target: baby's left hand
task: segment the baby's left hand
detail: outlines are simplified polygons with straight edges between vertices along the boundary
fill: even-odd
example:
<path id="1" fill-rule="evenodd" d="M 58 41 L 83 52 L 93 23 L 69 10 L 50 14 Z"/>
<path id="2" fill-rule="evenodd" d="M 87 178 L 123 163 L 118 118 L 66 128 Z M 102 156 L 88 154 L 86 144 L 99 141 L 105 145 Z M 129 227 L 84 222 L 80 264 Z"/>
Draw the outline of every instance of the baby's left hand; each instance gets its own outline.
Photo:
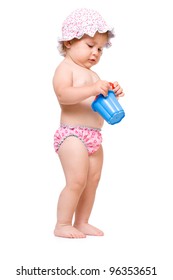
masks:
<path id="1" fill-rule="evenodd" d="M 113 87 L 113 91 L 114 91 L 117 98 L 122 97 L 125 95 L 122 88 L 121 87 L 118 83 L 119 82 L 114 82 L 113 85 L 114 89 Z"/>

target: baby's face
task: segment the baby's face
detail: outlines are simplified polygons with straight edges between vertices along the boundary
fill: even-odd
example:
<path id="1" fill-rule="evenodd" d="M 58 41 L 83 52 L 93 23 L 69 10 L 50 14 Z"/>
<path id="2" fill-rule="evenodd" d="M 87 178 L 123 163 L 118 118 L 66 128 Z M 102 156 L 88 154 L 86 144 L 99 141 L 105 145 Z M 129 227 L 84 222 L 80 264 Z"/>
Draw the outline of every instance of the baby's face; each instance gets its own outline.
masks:
<path id="1" fill-rule="evenodd" d="M 75 39 L 71 40 L 67 46 L 67 52 L 66 56 L 70 57 L 75 63 L 81 66 L 89 69 L 90 68 L 98 63 L 102 54 L 103 49 L 106 45 L 108 42 L 108 34 L 106 33 L 99 33 L 97 31 L 94 37 L 87 36 L 89 35 L 85 35 L 80 39 Z"/>

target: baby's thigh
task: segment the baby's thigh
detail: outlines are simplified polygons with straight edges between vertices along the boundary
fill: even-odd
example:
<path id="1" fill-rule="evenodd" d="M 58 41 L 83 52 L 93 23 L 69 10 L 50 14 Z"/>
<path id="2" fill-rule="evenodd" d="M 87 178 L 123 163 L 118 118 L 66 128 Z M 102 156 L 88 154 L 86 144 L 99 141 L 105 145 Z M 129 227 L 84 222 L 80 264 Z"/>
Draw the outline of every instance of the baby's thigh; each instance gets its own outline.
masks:
<path id="1" fill-rule="evenodd" d="M 89 182 L 98 183 L 98 182 L 100 179 L 102 170 L 103 162 L 103 150 L 101 145 L 100 148 L 94 153 L 89 157 L 89 162 L 88 177 L 87 179 Z"/>
<path id="2" fill-rule="evenodd" d="M 80 184 L 84 184 L 86 180 L 88 172 L 89 164 L 89 158 L 87 150 L 81 140 L 74 136 L 71 136 L 66 139 L 65 140 L 61 146 L 58 153 L 63 169 L 66 179 L 66 181 L 70 183 L 77 182 Z"/>

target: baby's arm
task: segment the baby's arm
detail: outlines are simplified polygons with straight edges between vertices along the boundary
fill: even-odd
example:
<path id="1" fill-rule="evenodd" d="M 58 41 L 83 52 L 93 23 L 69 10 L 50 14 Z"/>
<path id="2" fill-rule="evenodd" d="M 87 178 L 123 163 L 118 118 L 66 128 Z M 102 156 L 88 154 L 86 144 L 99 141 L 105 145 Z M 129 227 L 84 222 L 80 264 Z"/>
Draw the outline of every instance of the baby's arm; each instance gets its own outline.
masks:
<path id="1" fill-rule="evenodd" d="M 73 73 L 66 64 L 61 64 L 57 69 L 55 72 L 53 80 L 53 87 L 60 104 L 68 105 L 72 104 L 76 104 L 92 96 L 95 96 L 101 93 L 106 96 L 108 91 L 110 88 L 109 82 L 101 80 L 99 80 L 91 85 L 76 87 L 73 86 Z"/>

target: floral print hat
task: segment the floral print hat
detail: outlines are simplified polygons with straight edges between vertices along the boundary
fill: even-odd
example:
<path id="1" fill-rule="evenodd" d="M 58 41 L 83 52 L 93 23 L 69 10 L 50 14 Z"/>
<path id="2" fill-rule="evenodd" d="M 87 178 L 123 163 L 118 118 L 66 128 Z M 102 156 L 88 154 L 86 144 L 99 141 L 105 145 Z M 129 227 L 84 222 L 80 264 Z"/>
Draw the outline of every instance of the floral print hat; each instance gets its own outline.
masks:
<path id="1" fill-rule="evenodd" d="M 91 9 L 81 8 L 83 9 L 78 9 L 74 11 L 67 17 L 63 23 L 62 28 L 62 37 L 58 39 L 59 46 L 58 47 L 60 52 L 63 53 L 63 42 L 71 40 L 75 38 L 80 39 L 82 38 L 85 33 L 91 37 L 93 37 L 94 36 L 96 32 L 103 33 L 108 32 L 108 42 L 106 46 L 107 47 L 111 46 L 110 39 L 114 37 L 115 37 L 114 30 L 114 29 L 107 25 L 107 24 L 100 14 L 96 11 Z"/>

